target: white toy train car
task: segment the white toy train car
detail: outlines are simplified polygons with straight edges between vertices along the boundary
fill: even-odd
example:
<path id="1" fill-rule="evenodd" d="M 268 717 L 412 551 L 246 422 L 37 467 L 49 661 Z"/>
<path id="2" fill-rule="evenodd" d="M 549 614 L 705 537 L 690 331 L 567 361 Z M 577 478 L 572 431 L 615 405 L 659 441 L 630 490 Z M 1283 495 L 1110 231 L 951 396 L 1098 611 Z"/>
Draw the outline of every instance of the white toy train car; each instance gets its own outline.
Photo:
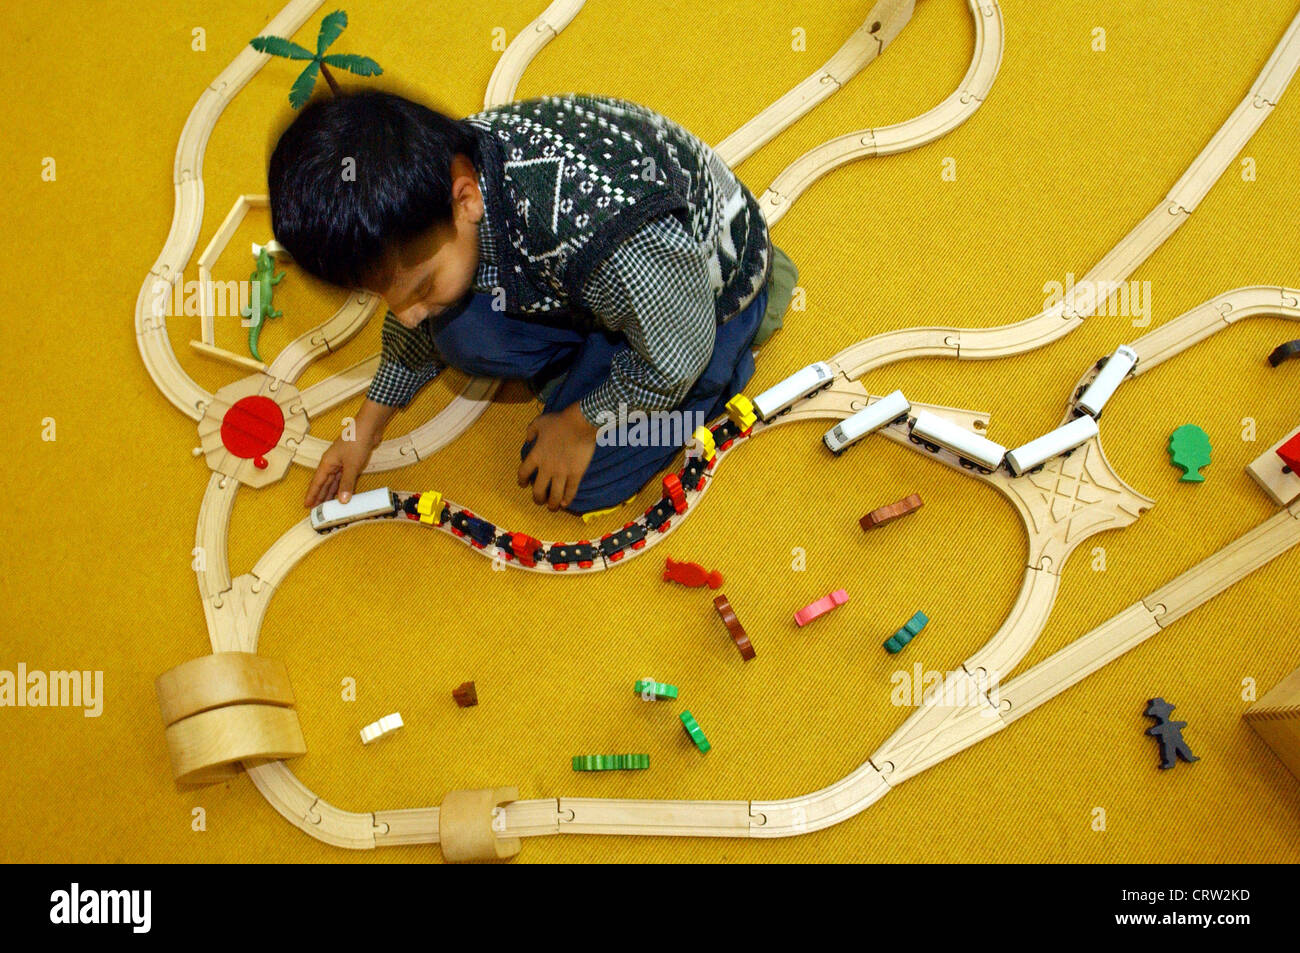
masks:
<path id="1" fill-rule="evenodd" d="M 1044 464 L 1054 458 L 1072 451 L 1099 434 L 1099 429 L 1095 420 L 1088 416 L 1080 416 L 1055 430 L 1007 453 L 1005 458 L 1008 467 L 1015 476 L 1019 476 Z"/>
<path id="2" fill-rule="evenodd" d="M 834 374 L 830 366 L 824 362 L 817 362 L 803 368 L 755 397 L 752 402 L 755 411 L 761 420 L 768 422 L 774 417 L 788 409 L 795 403 L 832 382 Z"/>
<path id="3" fill-rule="evenodd" d="M 911 439 L 934 452 L 941 448 L 949 451 L 958 456 L 963 466 L 991 472 L 1000 468 L 1006 453 L 1006 448 L 990 440 L 972 432 L 946 419 L 926 411 L 919 411 L 913 419 L 911 430 Z"/>
<path id="4" fill-rule="evenodd" d="M 838 455 L 857 441 L 908 415 L 912 406 L 900 390 L 896 390 L 860 411 L 843 420 L 824 434 L 823 440 L 828 449 Z"/>
<path id="5" fill-rule="evenodd" d="M 391 515 L 397 512 L 399 506 L 396 495 L 389 488 L 380 488 L 353 495 L 347 503 L 341 503 L 333 497 L 312 509 L 310 517 L 312 528 L 318 532 L 323 532 L 359 520 L 381 516 Z"/>
<path id="6" fill-rule="evenodd" d="M 1097 375 L 1078 400 L 1076 406 L 1081 410 L 1094 418 L 1099 417 L 1105 405 L 1138 362 L 1138 354 L 1130 347 L 1122 345 L 1107 359 Z"/>

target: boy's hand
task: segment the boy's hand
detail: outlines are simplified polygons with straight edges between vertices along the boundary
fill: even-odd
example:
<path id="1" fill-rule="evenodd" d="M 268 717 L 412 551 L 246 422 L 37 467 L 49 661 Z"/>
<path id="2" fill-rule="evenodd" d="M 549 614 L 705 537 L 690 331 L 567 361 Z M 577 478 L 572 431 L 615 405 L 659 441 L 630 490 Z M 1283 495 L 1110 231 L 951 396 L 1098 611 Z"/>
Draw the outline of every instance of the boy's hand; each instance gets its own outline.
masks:
<path id="1" fill-rule="evenodd" d="M 532 478 L 534 502 L 553 511 L 571 503 L 577 492 L 579 484 L 594 454 L 597 431 L 582 415 L 579 404 L 574 403 L 561 412 L 540 415 L 530 422 L 525 439 L 534 443 L 518 470 L 518 484 L 525 487 Z"/>
<path id="2" fill-rule="evenodd" d="M 303 503 L 309 509 L 337 495 L 339 502 L 346 503 L 352 497 L 357 479 L 364 469 L 377 442 L 358 433 L 355 440 L 338 439 L 323 453 Z"/>

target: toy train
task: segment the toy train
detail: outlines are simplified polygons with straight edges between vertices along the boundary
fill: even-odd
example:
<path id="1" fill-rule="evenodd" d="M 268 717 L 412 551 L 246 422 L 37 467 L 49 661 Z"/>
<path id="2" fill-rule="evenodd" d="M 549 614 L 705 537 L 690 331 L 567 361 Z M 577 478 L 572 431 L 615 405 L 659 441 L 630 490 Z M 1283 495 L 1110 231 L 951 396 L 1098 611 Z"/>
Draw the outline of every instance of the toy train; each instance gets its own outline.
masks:
<path id="1" fill-rule="evenodd" d="M 559 573 L 575 565 L 579 570 L 592 569 L 599 560 L 607 564 L 619 561 L 629 553 L 643 549 L 652 534 L 668 532 L 672 519 L 689 508 L 688 494 L 702 491 L 719 452 L 727 451 L 734 442 L 749 435 L 757 418 L 745 395 L 736 395 L 727 405 L 729 417 L 708 429 L 708 438 L 696 433 L 694 439 L 702 444 L 712 443 L 716 450 L 710 459 L 704 455 L 690 456 L 681 470 L 663 477 L 663 496 L 635 520 L 595 541 L 554 542 L 549 545 L 525 533 L 505 531 L 465 509 L 457 509 L 438 492 L 396 493 L 385 488 L 354 495 L 346 505 L 330 499 L 316 507 L 311 514 L 311 526 L 321 534 L 357 521 L 398 515 L 443 529 L 481 551 L 494 546 L 493 556 L 531 568 L 543 562 Z"/>
<path id="2" fill-rule="evenodd" d="M 899 389 L 840 422 L 823 436 L 823 442 L 837 456 L 841 454 L 852 444 L 892 423 L 899 423 L 907 419 L 911 409 L 911 404 Z"/>
<path id="3" fill-rule="evenodd" d="M 1076 400 L 1076 412 L 1081 411 L 1096 420 L 1100 417 L 1102 410 L 1122 382 L 1129 374 L 1138 362 L 1138 354 L 1129 346 L 1120 346 L 1114 354 L 1097 362 L 1098 375 Z"/>
<path id="4" fill-rule="evenodd" d="M 1114 354 L 1098 362 L 1096 378 L 1076 394 L 1075 418 L 1053 431 L 1012 450 L 932 413 L 921 411 L 910 418 L 911 405 L 901 391 L 895 391 L 837 424 L 824 434 L 823 442 L 831 452 L 838 456 L 854 443 L 890 425 L 907 421 L 910 440 L 932 452 L 946 450 L 956 455 L 963 466 L 989 474 L 1004 466 L 1016 477 L 1037 470 L 1055 457 L 1068 454 L 1099 434 L 1097 422 L 1103 408 L 1138 362 L 1138 354 L 1129 346 L 1120 346 Z M 783 382 L 767 393 L 778 392 L 787 382 Z"/>
<path id="5" fill-rule="evenodd" d="M 728 418 L 696 438 L 706 452 L 688 458 L 682 471 L 664 477 L 664 496 L 635 521 L 597 541 L 557 542 L 548 546 L 527 534 L 505 532 L 467 510 L 455 510 L 433 491 L 402 497 L 385 487 L 356 494 L 346 504 L 330 499 L 311 510 L 311 528 L 322 533 L 353 522 L 403 514 L 411 519 L 443 527 L 480 550 L 493 545 L 501 557 L 531 567 L 544 560 L 556 571 L 592 568 L 597 559 L 615 563 L 629 551 L 644 548 L 650 532 L 667 532 L 673 517 L 687 510 L 686 492 L 700 492 L 718 456 L 708 452 L 710 443 L 719 452 L 727 450 L 735 440 L 748 436 L 757 419 L 766 423 L 791 409 L 794 404 L 831 385 L 836 373 L 830 364 L 816 361 L 750 400 L 739 394 L 727 403 Z M 1096 418 L 1139 359 L 1134 349 L 1122 345 L 1113 355 L 1098 362 L 1096 378 L 1076 396 L 1074 420 L 1010 452 L 1001 445 L 924 409 L 911 416 L 912 404 L 897 390 L 836 424 L 823 437 L 824 444 L 837 456 L 851 445 L 886 426 L 907 423 L 910 440 L 936 454 L 943 449 L 956 455 L 962 466 L 989 474 L 1004 466 L 1015 476 L 1036 470 L 1055 457 L 1069 454 L 1099 434 Z"/>
<path id="6" fill-rule="evenodd" d="M 386 487 L 355 494 L 344 504 L 335 499 L 330 499 L 318 505 L 311 511 L 310 518 L 312 529 L 322 533 L 346 524 L 366 519 L 396 515 L 400 508 L 397 496 Z"/>
<path id="7" fill-rule="evenodd" d="M 795 403 L 828 386 L 833 382 L 834 372 L 830 365 L 824 362 L 817 362 L 803 368 L 757 396 L 752 401 L 753 408 L 759 419 L 766 423 L 789 410 Z"/>
<path id="8" fill-rule="evenodd" d="M 910 422 L 910 439 L 935 454 L 941 449 L 954 453 L 963 467 L 990 474 L 1005 465 L 1014 477 L 1039 469 L 1054 457 L 1068 455 L 1098 434 L 1099 430 L 1093 417 L 1082 416 L 1020 447 L 1010 450 L 997 443 L 936 415 L 921 410 Z"/>
<path id="9" fill-rule="evenodd" d="M 1005 459 L 1006 465 L 1013 475 L 1018 476 L 1036 469 L 1055 457 L 1067 454 L 1098 435 L 1099 429 L 1094 417 L 1081 416 L 1055 430 L 1007 453 Z"/>

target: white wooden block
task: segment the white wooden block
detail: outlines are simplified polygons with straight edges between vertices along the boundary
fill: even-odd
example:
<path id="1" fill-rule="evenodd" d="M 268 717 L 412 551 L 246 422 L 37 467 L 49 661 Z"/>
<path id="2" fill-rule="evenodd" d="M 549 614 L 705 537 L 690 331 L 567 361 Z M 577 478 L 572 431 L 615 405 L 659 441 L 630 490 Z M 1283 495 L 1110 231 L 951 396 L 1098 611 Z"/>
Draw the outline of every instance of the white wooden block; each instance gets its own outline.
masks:
<path id="1" fill-rule="evenodd" d="M 361 729 L 361 737 L 363 744 L 368 744 L 388 735 L 404 726 L 400 713 L 394 713 L 383 717 L 377 721 Z"/>

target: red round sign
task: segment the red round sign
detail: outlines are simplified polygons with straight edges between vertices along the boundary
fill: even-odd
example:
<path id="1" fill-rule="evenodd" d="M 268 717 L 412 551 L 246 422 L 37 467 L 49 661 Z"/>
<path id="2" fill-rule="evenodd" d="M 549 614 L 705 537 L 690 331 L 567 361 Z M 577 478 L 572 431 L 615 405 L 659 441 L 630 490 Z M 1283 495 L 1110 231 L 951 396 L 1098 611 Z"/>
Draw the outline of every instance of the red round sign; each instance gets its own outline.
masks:
<path id="1" fill-rule="evenodd" d="M 262 457 L 278 444 L 284 429 L 284 418 L 282 410 L 274 400 L 263 396 L 248 396 L 237 401 L 224 415 L 221 427 L 221 436 L 224 447 L 234 456 L 245 459 Z"/>

